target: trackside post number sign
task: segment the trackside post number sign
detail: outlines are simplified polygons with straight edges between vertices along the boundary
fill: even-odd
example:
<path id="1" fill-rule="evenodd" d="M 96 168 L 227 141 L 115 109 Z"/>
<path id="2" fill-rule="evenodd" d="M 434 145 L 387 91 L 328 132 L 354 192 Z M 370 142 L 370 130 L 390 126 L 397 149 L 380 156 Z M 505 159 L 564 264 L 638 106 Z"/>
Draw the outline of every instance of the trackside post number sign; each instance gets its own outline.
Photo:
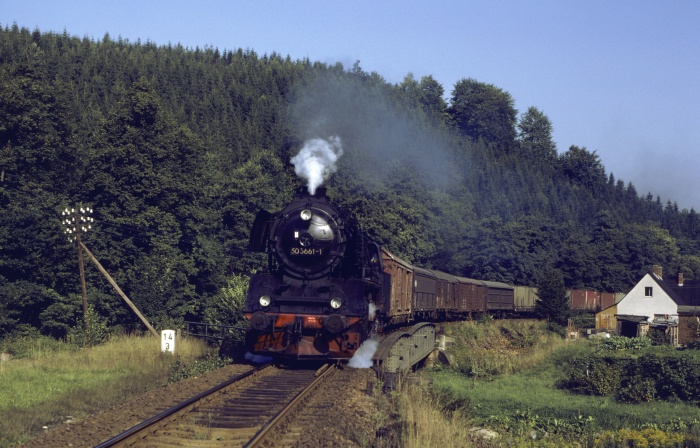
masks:
<path id="1" fill-rule="evenodd" d="M 162 330 L 161 335 L 161 352 L 165 352 L 175 354 L 175 330 Z"/>

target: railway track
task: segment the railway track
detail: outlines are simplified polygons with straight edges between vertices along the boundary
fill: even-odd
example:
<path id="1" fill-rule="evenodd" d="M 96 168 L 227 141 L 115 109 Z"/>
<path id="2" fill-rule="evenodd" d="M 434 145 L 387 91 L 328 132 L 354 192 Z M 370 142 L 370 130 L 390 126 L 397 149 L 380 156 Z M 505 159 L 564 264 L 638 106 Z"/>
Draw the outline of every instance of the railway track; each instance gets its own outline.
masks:
<path id="1" fill-rule="evenodd" d="M 338 372 L 335 366 L 327 365 L 317 370 L 294 370 L 280 369 L 270 365 L 265 365 L 237 376 L 165 411 L 98 445 L 99 448 L 116 447 L 229 447 L 233 446 L 256 447 L 280 437 L 280 425 L 289 423 L 291 417 L 312 394 L 315 389 Z"/>

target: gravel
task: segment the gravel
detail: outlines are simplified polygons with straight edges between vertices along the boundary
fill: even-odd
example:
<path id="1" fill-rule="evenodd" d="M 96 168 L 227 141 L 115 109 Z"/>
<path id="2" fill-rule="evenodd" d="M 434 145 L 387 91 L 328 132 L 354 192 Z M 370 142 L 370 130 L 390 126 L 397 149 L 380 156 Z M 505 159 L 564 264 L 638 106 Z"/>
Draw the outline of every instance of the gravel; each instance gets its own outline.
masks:
<path id="1" fill-rule="evenodd" d="M 304 428 L 295 435 L 289 434 L 279 436 L 294 446 L 385 446 L 394 445 L 386 440 L 375 441 L 375 436 L 388 422 L 384 396 L 374 386 L 375 371 L 368 369 L 354 369 L 346 367 L 341 374 L 341 380 L 336 383 L 338 387 L 330 388 L 328 393 L 319 394 L 300 414 L 297 420 L 311 422 L 312 427 Z M 242 364 L 233 364 L 200 376 L 164 386 L 79 420 L 66 417 L 66 422 L 48 429 L 22 446 L 28 447 L 92 447 L 179 403 L 200 393 L 235 375 L 242 373 L 252 367 Z"/>

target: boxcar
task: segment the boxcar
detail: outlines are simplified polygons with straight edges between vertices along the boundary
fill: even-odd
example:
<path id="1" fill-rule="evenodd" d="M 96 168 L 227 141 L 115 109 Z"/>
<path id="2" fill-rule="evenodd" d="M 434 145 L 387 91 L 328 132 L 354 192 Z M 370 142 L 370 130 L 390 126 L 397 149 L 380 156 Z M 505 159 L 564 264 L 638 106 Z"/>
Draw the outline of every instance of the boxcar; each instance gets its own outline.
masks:
<path id="1" fill-rule="evenodd" d="M 409 321 L 412 310 L 413 284 L 413 266 L 382 248 L 382 259 L 384 276 L 383 295 L 384 304 L 378 305 L 386 315 L 391 323 L 397 323 Z"/>
<path id="2" fill-rule="evenodd" d="M 571 290 L 571 310 L 599 311 L 601 308 L 601 293 L 593 290 Z"/>
<path id="3" fill-rule="evenodd" d="M 514 310 L 518 312 L 523 311 L 533 311 L 535 307 L 535 303 L 538 298 L 537 293 L 537 288 L 533 287 L 523 286 L 514 286 Z"/>
<path id="4" fill-rule="evenodd" d="M 616 304 L 617 303 L 616 298 L 616 294 L 614 293 L 601 293 L 600 305 L 600 309 L 602 310 L 610 307 Z"/>
<path id="5" fill-rule="evenodd" d="M 457 277 L 440 271 L 431 271 L 437 279 L 437 302 L 436 309 L 439 315 L 447 317 L 451 315 L 455 310 L 455 287 L 458 281 Z"/>
<path id="6" fill-rule="evenodd" d="M 438 279 L 432 271 L 422 268 L 414 267 L 414 299 L 413 308 L 415 316 L 426 316 L 433 317 L 436 315 L 437 293 L 437 287 Z"/>
<path id="7" fill-rule="evenodd" d="M 505 283 L 488 281 L 483 281 L 487 289 L 486 307 L 488 312 L 495 311 L 514 311 L 514 287 Z"/>
<path id="8" fill-rule="evenodd" d="M 486 310 L 487 288 L 484 281 L 461 277 L 457 277 L 458 283 L 456 286 L 456 305 L 457 311 L 461 314 L 468 315 L 472 313 L 485 312 Z"/>

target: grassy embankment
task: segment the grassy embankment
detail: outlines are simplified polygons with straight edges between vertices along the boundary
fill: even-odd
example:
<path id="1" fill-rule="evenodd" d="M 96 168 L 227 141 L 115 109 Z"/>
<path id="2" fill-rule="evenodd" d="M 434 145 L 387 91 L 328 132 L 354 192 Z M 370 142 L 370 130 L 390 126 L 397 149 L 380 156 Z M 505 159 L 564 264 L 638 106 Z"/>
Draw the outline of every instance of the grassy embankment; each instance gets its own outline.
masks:
<path id="1" fill-rule="evenodd" d="M 428 389 L 414 387 L 404 391 L 397 400 L 397 406 L 405 423 L 404 447 L 433 446 L 453 447 L 474 446 L 559 446 L 584 447 L 633 446 L 699 446 L 696 426 L 700 419 L 700 407 L 678 401 L 656 401 L 640 404 L 623 404 L 613 396 L 576 395 L 559 386 L 572 359 L 594 353 L 597 344 L 587 340 L 565 341 L 555 334 L 546 331 L 546 325 L 532 322 L 501 321 L 483 323 L 469 322 L 448 326 L 447 333 L 456 340 L 451 349 L 457 362 L 457 366 L 434 368 L 423 373 L 434 381 Z M 500 435 L 492 443 L 474 436 L 470 430 L 476 427 L 491 429 Z M 654 347 L 646 350 L 672 354 L 672 349 Z M 640 353 L 627 353 L 626 356 L 640 356 Z"/>
<path id="2" fill-rule="evenodd" d="M 44 426 L 64 421 L 70 417 L 77 419 L 142 393 L 149 389 L 167 384 L 170 378 L 186 376 L 182 371 L 184 365 L 207 356 L 211 350 L 200 340 L 182 338 L 178 340 L 177 355 L 160 353 L 160 341 L 152 337 L 123 337 L 111 337 L 106 343 L 89 348 L 79 349 L 72 345 L 45 338 L 22 341 L 19 356 L 9 361 L 0 362 L 0 448 L 25 441 Z"/>

